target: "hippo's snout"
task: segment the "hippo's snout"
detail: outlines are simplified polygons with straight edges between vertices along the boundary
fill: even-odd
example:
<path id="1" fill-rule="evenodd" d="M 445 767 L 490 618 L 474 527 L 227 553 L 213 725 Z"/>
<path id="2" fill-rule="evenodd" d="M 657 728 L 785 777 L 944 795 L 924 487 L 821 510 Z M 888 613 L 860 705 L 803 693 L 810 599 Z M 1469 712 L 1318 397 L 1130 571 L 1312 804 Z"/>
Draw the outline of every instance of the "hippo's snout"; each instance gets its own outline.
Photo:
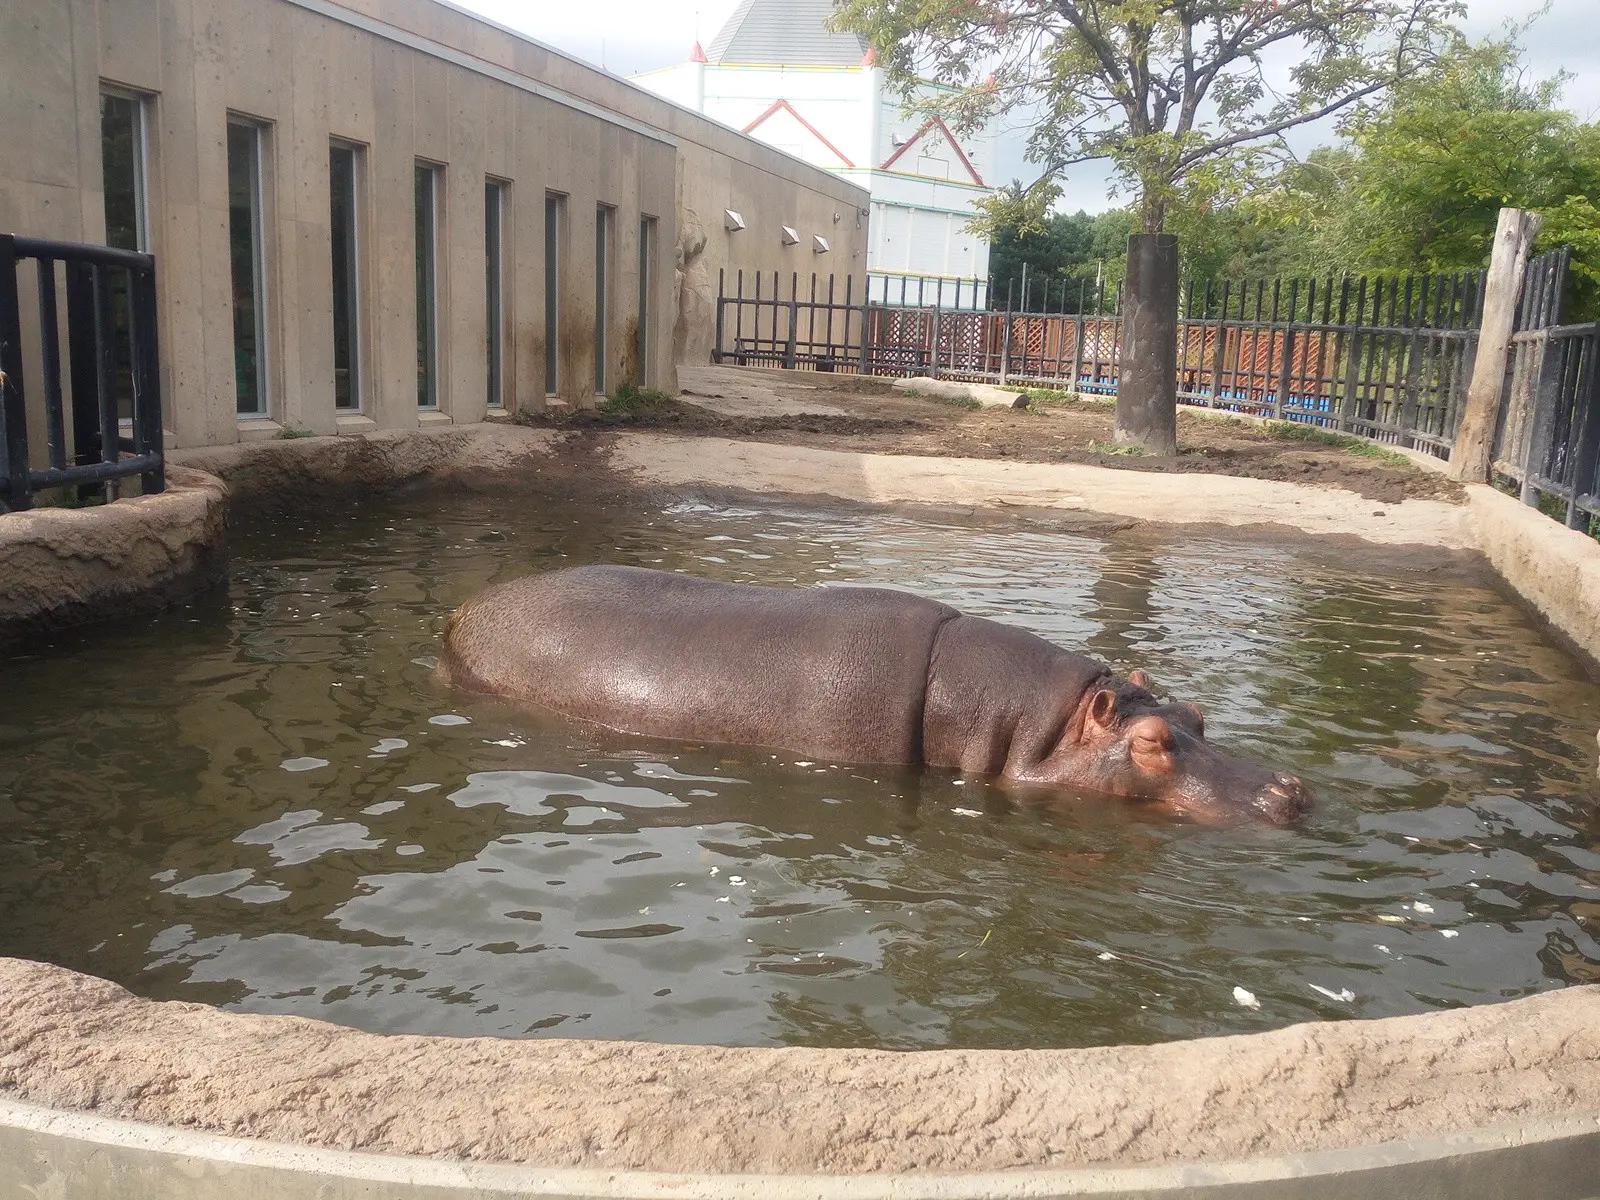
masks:
<path id="1" fill-rule="evenodd" d="M 1273 777 L 1273 781 L 1260 789 L 1253 801 L 1253 805 L 1266 819 L 1279 826 L 1287 826 L 1296 821 L 1312 808 L 1314 803 L 1310 792 L 1296 775 L 1280 772 Z"/>

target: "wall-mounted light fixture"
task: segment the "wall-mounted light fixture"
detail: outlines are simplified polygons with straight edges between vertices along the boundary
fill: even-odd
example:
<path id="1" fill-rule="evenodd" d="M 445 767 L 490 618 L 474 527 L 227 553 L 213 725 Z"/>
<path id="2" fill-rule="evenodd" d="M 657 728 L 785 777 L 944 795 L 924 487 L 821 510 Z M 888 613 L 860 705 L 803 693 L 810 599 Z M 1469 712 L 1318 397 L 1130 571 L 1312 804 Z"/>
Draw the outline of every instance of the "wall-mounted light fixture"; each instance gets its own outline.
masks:
<path id="1" fill-rule="evenodd" d="M 781 226 L 781 239 L 783 245 L 788 246 L 797 244 L 800 240 L 800 236 L 798 232 L 795 228 L 786 226 Z"/>
<path id="2" fill-rule="evenodd" d="M 746 223 L 743 217 L 739 212 L 730 209 L 725 211 L 725 229 L 729 232 L 737 232 L 746 229 Z"/>
<path id="3" fill-rule="evenodd" d="M 831 248 L 829 241 L 820 235 L 813 235 L 813 250 L 814 254 L 825 254 L 830 252 Z"/>

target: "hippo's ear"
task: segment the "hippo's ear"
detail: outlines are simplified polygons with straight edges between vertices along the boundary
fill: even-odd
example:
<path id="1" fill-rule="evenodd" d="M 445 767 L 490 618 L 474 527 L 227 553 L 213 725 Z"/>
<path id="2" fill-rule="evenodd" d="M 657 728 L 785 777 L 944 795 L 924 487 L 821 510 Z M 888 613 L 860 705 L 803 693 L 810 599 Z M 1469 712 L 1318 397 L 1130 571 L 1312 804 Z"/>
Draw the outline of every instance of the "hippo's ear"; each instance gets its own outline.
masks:
<path id="1" fill-rule="evenodd" d="M 1115 692 L 1105 689 L 1095 691 L 1090 700 L 1086 715 L 1086 723 L 1097 727 L 1102 731 L 1107 731 L 1114 727 L 1117 719 L 1117 704 Z"/>
<path id="2" fill-rule="evenodd" d="M 1141 669 L 1135 669 L 1128 674 L 1127 679 L 1130 685 L 1155 693 L 1155 684 L 1152 677 L 1145 671 Z"/>
<path id="3" fill-rule="evenodd" d="M 1170 727 L 1162 717 L 1147 714 L 1130 723 L 1127 732 L 1130 757 L 1135 767 L 1148 774 L 1170 774 L 1176 769 L 1173 753 L 1174 742 Z"/>

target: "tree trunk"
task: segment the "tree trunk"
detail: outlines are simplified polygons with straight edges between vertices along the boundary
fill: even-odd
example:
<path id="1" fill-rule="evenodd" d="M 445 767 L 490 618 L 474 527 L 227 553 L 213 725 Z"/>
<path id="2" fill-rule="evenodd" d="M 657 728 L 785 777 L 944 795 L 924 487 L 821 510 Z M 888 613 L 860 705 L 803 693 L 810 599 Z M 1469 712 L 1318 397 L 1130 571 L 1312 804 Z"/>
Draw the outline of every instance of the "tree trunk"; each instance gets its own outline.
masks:
<path id="1" fill-rule="evenodd" d="M 1450 477 L 1466 482 L 1488 483 L 1495 428 L 1505 385 L 1506 361 L 1529 251 L 1542 223 L 1542 216 L 1511 208 L 1500 209 L 1484 297 L 1483 314 L 1465 409 L 1449 459 Z"/>
<path id="2" fill-rule="evenodd" d="M 1139 232 L 1148 235 L 1161 234 L 1164 230 L 1166 203 L 1159 196 L 1157 189 L 1147 184 L 1142 195 L 1139 212 Z"/>
<path id="3" fill-rule="evenodd" d="M 1177 329 L 1179 298 L 1179 261 L 1177 236 L 1169 234 L 1136 234 L 1130 236 L 1124 295 L 1119 380 L 1115 420 L 1115 439 L 1132 444 L 1154 455 L 1176 455 Z"/>

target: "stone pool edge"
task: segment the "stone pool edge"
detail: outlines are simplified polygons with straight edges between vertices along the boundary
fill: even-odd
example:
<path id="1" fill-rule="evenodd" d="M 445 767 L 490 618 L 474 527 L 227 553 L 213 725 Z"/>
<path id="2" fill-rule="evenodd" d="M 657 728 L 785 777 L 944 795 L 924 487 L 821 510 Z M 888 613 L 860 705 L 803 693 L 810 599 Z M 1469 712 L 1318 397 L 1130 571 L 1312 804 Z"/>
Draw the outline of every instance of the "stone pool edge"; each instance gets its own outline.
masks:
<path id="1" fill-rule="evenodd" d="M 163 492 L 85 508 L 39 508 L 0 516 L 0 645 L 42 630 L 112 620 L 178 603 L 220 583 L 226 572 L 227 487 L 212 474 L 173 466 Z"/>
<path id="2" fill-rule="evenodd" d="M 64 1195 L 79 1200 L 210 1200 L 218 1196 L 279 1200 L 487 1200 L 502 1197 L 548 1200 L 897 1200 L 998 1200 L 1090 1196 L 1169 1200 L 1191 1197 L 1237 1200 L 1325 1200 L 1382 1195 L 1448 1195 L 1454 1200 L 1500 1200 L 1505 1196 L 1586 1197 L 1582 1180 L 1600 1178 L 1600 1118 L 1560 1117 L 1517 1128 L 1484 1130 L 1350 1149 L 1198 1165 L 901 1174 L 897 1176 L 728 1175 L 545 1169 L 311 1148 L 213 1135 L 18 1103 L 0 1097 L 0 1164 L 11 1164 L 15 1183 L 37 1195 Z"/>
<path id="3" fill-rule="evenodd" d="M 1461 1136 L 1527 1142 L 1552 1120 L 1575 1120 L 1583 1154 L 1600 1155 L 1600 987 L 1567 987 L 1508 1002 L 1401 1017 L 1305 1023 L 1263 1032 L 1142 1045 L 1049 1050 L 839 1050 L 375 1034 L 301 1017 L 242 1014 L 193 1003 L 144 1000 L 107 981 L 29 960 L 0 959 L 0 1102 L 220 1137 L 546 1173 L 601 1172 L 631 1187 L 652 1175 L 873 1177 L 906 1185 L 926 1177 L 1168 1167 L 1201 1179 L 1218 1168 L 1248 1171 L 1259 1160 L 1364 1149 L 1379 1160 L 1420 1139 Z M 0 1183 L 27 1166 L 0 1155 Z M 1518 1196 L 1570 1194 L 1523 1187 Z M 1033 1181 L 1014 1194 L 1041 1194 Z"/>

